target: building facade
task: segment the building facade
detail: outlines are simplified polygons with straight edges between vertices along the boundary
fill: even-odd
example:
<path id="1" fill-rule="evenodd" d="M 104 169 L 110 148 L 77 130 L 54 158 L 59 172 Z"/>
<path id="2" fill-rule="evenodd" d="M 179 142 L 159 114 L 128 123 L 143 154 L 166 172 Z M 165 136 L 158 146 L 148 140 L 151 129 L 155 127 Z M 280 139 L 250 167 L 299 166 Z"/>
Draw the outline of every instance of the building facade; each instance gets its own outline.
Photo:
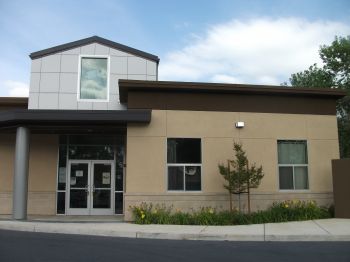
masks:
<path id="1" fill-rule="evenodd" d="M 160 203 L 185 210 L 207 206 L 228 209 L 228 195 L 223 186 L 224 181 L 218 171 L 218 164 L 233 158 L 233 141 L 241 142 L 251 161 L 263 166 L 265 175 L 260 186 L 252 192 L 252 209 L 264 209 L 275 201 L 290 199 L 312 199 L 323 205 L 329 205 L 333 202 L 331 160 L 339 157 L 337 126 L 335 106 L 336 100 L 346 95 L 341 91 L 322 89 L 299 89 L 282 87 L 230 84 L 172 82 L 158 81 L 158 57 L 99 37 L 92 37 L 30 54 L 32 64 L 29 98 L 0 98 L 0 164 L 0 214 L 12 214 L 15 219 L 25 219 L 27 214 L 40 215 L 124 215 L 126 220 L 132 219 L 129 207 L 144 202 Z M 243 127 L 236 127 L 236 122 L 242 122 Z"/>

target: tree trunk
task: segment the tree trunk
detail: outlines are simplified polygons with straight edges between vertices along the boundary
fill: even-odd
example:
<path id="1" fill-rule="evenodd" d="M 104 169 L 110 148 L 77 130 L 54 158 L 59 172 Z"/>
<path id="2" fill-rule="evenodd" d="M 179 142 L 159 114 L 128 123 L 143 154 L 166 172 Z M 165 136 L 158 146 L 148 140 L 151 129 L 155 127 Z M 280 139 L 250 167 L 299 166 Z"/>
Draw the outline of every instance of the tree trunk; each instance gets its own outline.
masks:
<path id="1" fill-rule="evenodd" d="M 241 213 L 241 193 L 238 194 L 239 202 L 239 213 Z"/>
<path id="2" fill-rule="evenodd" d="M 230 211 L 232 214 L 233 210 L 232 199 L 232 193 L 230 189 L 229 191 L 229 197 Z M 229 160 L 227 160 L 227 165 L 228 171 L 230 174 L 230 164 Z M 230 186 L 231 188 L 231 185 Z"/>
<path id="3" fill-rule="evenodd" d="M 248 201 L 248 214 L 252 213 L 251 212 L 250 201 L 250 177 L 248 177 L 247 184 Z M 249 165 L 247 160 L 247 172 L 249 172 Z"/>
<path id="4" fill-rule="evenodd" d="M 250 193 L 249 182 L 248 184 L 248 191 L 247 189 L 248 193 L 248 214 L 252 213 L 251 212 L 250 201 Z"/>

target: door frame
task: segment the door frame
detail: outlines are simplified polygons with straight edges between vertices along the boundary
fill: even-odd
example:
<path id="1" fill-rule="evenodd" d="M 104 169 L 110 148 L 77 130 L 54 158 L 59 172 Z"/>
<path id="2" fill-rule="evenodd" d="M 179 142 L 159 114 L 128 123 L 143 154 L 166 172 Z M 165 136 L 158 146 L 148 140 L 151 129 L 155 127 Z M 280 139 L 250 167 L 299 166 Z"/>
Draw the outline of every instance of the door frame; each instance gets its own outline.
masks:
<path id="1" fill-rule="evenodd" d="M 68 170 L 66 179 L 67 183 L 66 198 L 66 215 L 114 215 L 114 209 L 115 179 L 115 160 L 68 160 L 67 164 Z M 111 178 L 110 199 L 111 207 L 108 209 L 93 209 L 93 187 L 94 165 L 95 163 L 100 164 L 111 164 Z M 87 208 L 70 208 L 70 184 L 71 168 L 71 164 L 84 164 L 84 163 L 88 164 L 88 181 L 87 190 L 88 188 Z"/>

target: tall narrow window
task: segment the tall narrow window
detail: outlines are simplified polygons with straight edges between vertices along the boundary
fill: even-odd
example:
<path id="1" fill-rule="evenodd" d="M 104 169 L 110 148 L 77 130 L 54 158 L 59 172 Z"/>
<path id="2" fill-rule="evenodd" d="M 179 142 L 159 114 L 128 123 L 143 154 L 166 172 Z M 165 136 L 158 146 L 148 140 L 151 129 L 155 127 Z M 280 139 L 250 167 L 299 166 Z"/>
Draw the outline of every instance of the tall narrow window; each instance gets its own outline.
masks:
<path id="1" fill-rule="evenodd" d="M 307 145 L 306 141 L 294 140 L 289 140 L 285 141 L 281 140 L 278 143 L 278 155 L 279 177 L 279 188 L 282 190 L 304 190 L 309 188 L 308 179 L 308 166 Z"/>
<path id="2" fill-rule="evenodd" d="M 80 81 L 80 91 L 79 98 L 85 100 L 108 100 L 108 58 L 83 57 L 81 58 Z"/>
<path id="3" fill-rule="evenodd" d="M 168 138 L 167 143 L 167 156 L 168 188 L 169 191 L 201 191 L 201 139 L 179 138 Z"/>

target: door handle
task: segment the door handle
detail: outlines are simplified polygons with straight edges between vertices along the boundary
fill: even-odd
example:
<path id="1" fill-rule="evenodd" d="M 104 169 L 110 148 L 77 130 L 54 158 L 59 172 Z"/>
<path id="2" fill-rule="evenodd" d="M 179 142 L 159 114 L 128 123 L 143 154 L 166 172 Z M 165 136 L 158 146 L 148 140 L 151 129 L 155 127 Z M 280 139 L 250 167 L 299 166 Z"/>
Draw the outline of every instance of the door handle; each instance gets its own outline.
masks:
<path id="1" fill-rule="evenodd" d="M 93 184 L 93 188 L 92 192 L 95 192 L 95 186 Z"/>
<path id="2" fill-rule="evenodd" d="M 89 187 L 88 184 L 85 188 L 85 192 L 89 195 Z"/>

